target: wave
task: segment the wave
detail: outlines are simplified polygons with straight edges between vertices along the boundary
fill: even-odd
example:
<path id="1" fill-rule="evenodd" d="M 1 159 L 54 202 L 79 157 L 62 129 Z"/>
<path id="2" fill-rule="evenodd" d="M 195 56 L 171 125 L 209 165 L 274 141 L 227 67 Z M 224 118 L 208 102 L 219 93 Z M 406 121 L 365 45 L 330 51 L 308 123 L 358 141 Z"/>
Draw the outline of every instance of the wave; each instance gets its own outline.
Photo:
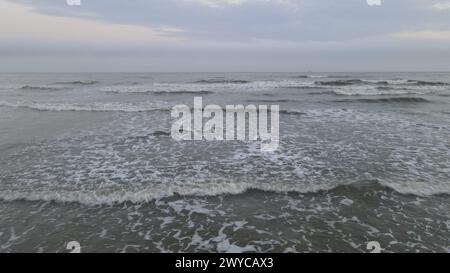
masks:
<path id="1" fill-rule="evenodd" d="M 406 81 L 410 84 L 412 84 L 422 86 L 446 86 L 450 85 L 449 83 L 439 82 L 422 81 L 412 80 L 410 80 Z"/>
<path id="2" fill-rule="evenodd" d="M 316 81 L 315 84 L 321 86 L 345 86 L 358 84 L 362 84 L 364 82 L 361 80 L 357 79 L 355 80 L 346 80 L 328 81 Z"/>
<path id="3" fill-rule="evenodd" d="M 171 135 L 171 133 L 169 132 L 161 131 L 157 131 L 153 133 L 152 132 L 151 136 L 160 137 L 166 137 Z"/>
<path id="4" fill-rule="evenodd" d="M 295 111 L 291 110 L 280 110 L 279 113 L 285 115 L 289 115 L 300 116 L 307 115 L 306 113 L 302 112 Z"/>
<path id="5" fill-rule="evenodd" d="M 268 99 L 258 99 L 256 100 L 247 100 L 247 102 L 254 103 L 283 103 L 294 102 L 297 100 L 291 99 L 276 99 L 272 100 Z"/>
<path id="6" fill-rule="evenodd" d="M 387 91 L 393 90 L 398 91 L 408 91 L 409 89 L 405 87 L 399 87 L 401 88 L 397 87 L 383 86 L 378 86 L 377 88 L 378 90 Z"/>
<path id="7" fill-rule="evenodd" d="M 348 80 L 344 80 L 326 81 L 316 81 L 315 84 L 321 86 L 345 86 L 369 84 L 370 85 L 387 85 L 390 83 L 387 81 L 375 81 L 356 79 L 352 79 Z"/>
<path id="8" fill-rule="evenodd" d="M 37 201 L 67 203 L 77 203 L 90 206 L 101 205 L 108 205 L 126 203 L 146 203 L 163 198 L 178 196 L 205 197 L 228 195 L 240 195 L 253 190 L 257 190 L 271 193 L 282 194 L 292 193 L 307 194 L 315 194 L 326 193 L 335 190 L 339 190 L 343 188 L 354 188 L 361 191 L 361 187 L 367 187 L 367 190 L 381 190 L 384 188 L 392 190 L 399 194 L 426 197 L 438 195 L 450 195 L 450 187 L 431 186 L 424 188 L 415 188 L 413 183 L 408 187 L 394 185 L 394 184 L 376 181 L 369 185 L 365 184 L 342 184 L 331 186 L 310 184 L 305 187 L 301 187 L 293 185 L 267 184 L 262 184 L 247 182 L 223 182 L 213 181 L 200 185 L 192 185 L 188 187 L 180 185 L 155 185 L 133 190 L 118 189 L 114 191 L 99 191 L 75 190 L 75 191 L 60 189 L 56 190 L 26 191 L 0 190 L 0 200 L 7 202 L 22 201 Z"/>
<path id="9" fill-rule="evenodd" d="M 251 82 L 252 81 L 243 80 L 225 79 L 206 79 L 204 80 L 199 80 L 194 82 L 194 83 L 207 84 L 216 84 L 220 83 L 227 84 L 246 84 Z"/>
<path id="10" fill-rule="evenodd" d="M 232 195 L 237 195 L 242 194 L 250 190 L 256 190 L 271 191 L 280 193 L 295 192 L 294 189 L 284 191 L 275 187 L 269 187 L 271 188 L 250 186 L 236 183 L 220 187 L 205 187 L 204 189 L 180 187 L 168 187 L 156 189 L 152 187 L 138 191 L 129 191 L 121 190 L 107 194 L 101 194 L 90 191 L 66 191 L 68 190 L 49 191 L 17 192 L 8 190 L 4 191 L 0 191 L 0 200 L 8 202 L 19 201 L 39 201 L 65 203 L 78 203 L 91 206 L 100 205 L 107 205 L 125 203 L 146 203 L 155 200 L 174 196 L 178 195 L 183 196 L 209 196 Z M 321 188 L 309 191 L 303 191 L 302 193 L 321 191 L 325 190 Z"/>
<path id="11" fill-rule="evenodd" d="M 31 86 L 28 85 L 21 87 L 20 90 L 33 91 L 58 91 L 63 89 L 61 88 L 54 87 L 42 86 Z"/>
<path id="12" fill-rule="evenodd" d="M 212 94 L 215 92 L 209 91 L 148 91 L 150 92 L 157 95 L 176 95 L 189 94 L 206 95 Z"/>
<path id="13" fill-rule="evenodd" d="M 331 76 L 328 76 L 328 78 L 350 78 L 350 76 L 344 75 L 335 75 Z"/>
<path id="14" fill-rule="evenodd" d="M 325 75 L 301 75 L 293 77 L 296 78 L 307 79 L 314 78 L 329 78 L 329 76 Z"/>
<path id="15" fill-rule="evenodd" d="M 178 195 L 183 196 L 206 196 L 235 195 L 242 194 L 250 190 L 260 190 L 269 192 L 282 193 L 296 192 L 303 193 L 311 193 L 329 190 L 335 188 L 315 185 L 311 185 L 303 189 L 293 186 L 285 186 L 276 184 L 272 185 L 265 184 L 265 185 L 246 182 L 226 182 L 212 181 L 199 185 L 191 185 L 188 187 L 180 185 L 155 185 L 144 188 L 133 190 L 120 189 L 106 193 L 102 193 L 93 191 L 75 190 L 75 191 L 59 189 L 56 191 L 45 190 L 41 191 L 20 191 L 4 190 L 0 191 L 0 200 L 11 202 L 23 200 L 28 201 L 51 201 L 65 203 L 79 203 L 87 205 L 98 205 L 122 203 L 128 202 L 135 203 L 144 203 L 159 199 Z"/>
<path id="16" fill-rule="evenodd" d="M 316 81 L 315 84 L 321 86 L 339 86 L 362 85 L 394 85 L 415 86 L 450 86 L 450 83 L 440 82 L 427 81 L 413 80 L 398 79 L 388 80 L 375 80 L 353 79 L 345 80 L 323 81 Z"/>
<path id="17" fill-rule="evenodd" d="M 305 79 L 312 78 L 312 79 L 317 78 L 333 78 L 337 79 L 342 78 L 348 78 L 351 76 L 343 75 L 301 75 L 293 77 L 296 78 L 301 78 Z"/>
<path id="18" fill-rule="evenodd" d="M 315 90 L 326 90 L 327 88 L 328 87 L 318 86 L 304 85 L 306 84 L 302 85 L 292 85 L 280 86 L 280 87 L 288 89 L 299 89 L 306 90 L 304 89 Z"/>
<path id="19" fill-rule="evenodd" d="M 116 86 L 134 86 L 142 84 L 140 83 L 142 82 L 132 81 L 124 81 L 122 82 L 117 82 L 113 84 Z"/>
<path id="20" fill-rule="evenodd" d="M 94 85 L 99 83 L 99 81 L 71 81 L 67 82 L 57 82 L 53 84 L 68 85 Z"/>
<path id="21" fill-rule="evenodd" d="M 144 94 L 165 95 L 179 95 L 188 94 L 203 95 L 207 95 L 212 94 L 215 92 L 209 91 L 162 91 L 144 90 L 140 91 L 136 90 L 107 90 L 106 93 L 121 94 Z"/>
<path id="22" fill-rule="evenodd" d="M 327 90 L 329 91 L 324 91 L 308 92 L 305 94 L 309 95 L 336 95 L 338 94 L 334 91 Z"/>
<path id="23" fill-rule="evenodd" d="M 341 96 L 369 96 L 390 95 L 425 95 L 433 92 L 431 90 L 415 89 L 405 88 L 389 87 L 381 86 L 375 87 L 362 85 L 362 86 L 347 87 L 343 87 L 337 88 L 331 91 L 333 94 Z"/>
<path id="24" fill-rule="evenodd" d="M 18 108 L 22 108 L 40 111 L 75 111 L 98 112 L 107 112 L 111 111 L 124 112 L 134 112 L 157 111 L 165 111 L 170 109 L 167 107 L 161 108 L 161 106 L 165 106 L 165 104 L 157 103 L 92 103 L 88 104 L 74 103 L 45 103 L 27 102 L 15 103 L 0 101 L 0 106 Z"/>
<path id="25" fill-rule="evenodd" d="M 169 92 L 180 91 L 192 91 L 194 92 L 205 91 L 205 86 L 207 86 L 207 90 L 218 91 L 236 92 L 252 90 L 256 91 L 271 90 L 279 88 L 304 88 L 313 87 L 313 82 L 304 82 L 293 80 L 281 80 L 277 81 L 273 80 L 245 82 L 237 83 L 235 80 L 234 83 L 227 80 L 221 80 L 219 81 L 210 81 L 208 85 L 206 85 L 203 83 L 161 83 L 155 82 L 151 88 L 152 91 L 165 91 Z"/>
<path id="26" fill-rule="evenodd" d="M 429 185 L 428 183 L 425 187 L 422 183 L 409 182 L 407 186 L 403 184 L 399 184 L 380 181 L 377 181 L 377 184 L 383 187 L 389 188 L 397 193 L 404 195 L 411 195 L 425 197 L 445 195 L 450 195 L 450 185 Z"/>
<path id="27" fill-rule="evenodd" d="M 334 102 L 342 103 L 343 102 L 352 102 L 373 103 L 426 103 L 430 102 L 430 101 L 423 98 L 415 97 L 393 97 L 391 98 L 386 98 L 366 99 L 353 99 L 335 100 Z"/>
<path id="28" fill-rule="evenodd" d="M 150 134 L 145 135 L 141 135 L 129 137 L 129 139 L 138 140 L 146 140 L 152 137 L 161 138 L 166 137 L 170 137 L 171 135 L 171 133 L 170 132 L 160 131 L 156 131 Z M 183 131 L 182 129 L 181 131 Z"/>

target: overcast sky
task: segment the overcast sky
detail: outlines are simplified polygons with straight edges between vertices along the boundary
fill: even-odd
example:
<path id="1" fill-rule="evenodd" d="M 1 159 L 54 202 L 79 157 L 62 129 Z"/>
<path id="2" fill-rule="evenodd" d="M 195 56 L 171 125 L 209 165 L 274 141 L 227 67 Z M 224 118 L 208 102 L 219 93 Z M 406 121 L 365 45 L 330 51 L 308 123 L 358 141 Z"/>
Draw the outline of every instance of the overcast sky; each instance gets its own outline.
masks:
<path id="1" fill-rule="evenodd" d="M 0 71 L 6 72 L 27 71 L 118 71 L 333 71 L 450 71 L 450 0 L 382 0 L 382 6 L 369 6 L 365 0 L 130 0 L 81 0 L 81 6 L 69 6 L 65 0 L 0 0 Z"/>

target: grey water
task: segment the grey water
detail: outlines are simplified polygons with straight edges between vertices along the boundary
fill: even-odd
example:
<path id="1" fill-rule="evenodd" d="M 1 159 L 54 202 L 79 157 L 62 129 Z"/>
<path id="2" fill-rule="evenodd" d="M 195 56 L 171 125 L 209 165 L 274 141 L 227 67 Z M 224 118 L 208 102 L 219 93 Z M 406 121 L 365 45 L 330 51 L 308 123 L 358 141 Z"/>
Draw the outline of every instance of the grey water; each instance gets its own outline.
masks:
<path id="1" fill-rule="evenodd" d="M 0 252 L 67 252 L 66 243 L 78 240 L 83 252 L 367 252 L 367 244 L 372 241 L 379 242 L 383 252 L 450 252 L 450 73 L 145 73 L 0 74 Z M 203 97 L 204 104 L 233 105 L 280 105 L 280 146 L 275 152 L 261 152 L 258 141 L 175 141 L 170 137 L 171 119 L 170 110 L 176 104 L 192 105 L 194 97 Z"/>

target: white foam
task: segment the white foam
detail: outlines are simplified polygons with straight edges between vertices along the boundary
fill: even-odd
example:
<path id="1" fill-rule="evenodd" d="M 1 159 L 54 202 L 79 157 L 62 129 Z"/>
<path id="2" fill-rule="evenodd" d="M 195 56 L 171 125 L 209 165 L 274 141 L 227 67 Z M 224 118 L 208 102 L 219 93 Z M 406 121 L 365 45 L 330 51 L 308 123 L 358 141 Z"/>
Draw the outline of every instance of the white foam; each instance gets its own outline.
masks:
<path id="1" fill-rule="evenodd" d="M 423 95 L 431 93 L 432 91 L 431 89 L 415 88 L 405 88 L 389 87 L 389 89 L 381 89 L 376 86 L 366 85 L 362 85 L 360 86 L 351 86 L 337 87 L 333 87 L 333 92 L 338 95 L 354 96 L 363 95 L 371 96 L 382 95 L 399 95 L 416 94 Z"/>
<path id="2" fill-rule="evenodd" d="M 249 90 L 260 91 L 273 89 L 278 88 L 301 87 L 309 87 L 314 86 L 313 82 L 300 81 L 296 80 L 279 80 L 277 81 L 256 81 L 245 83 L 212 83 L 208 84 L 200 83 L 154 83 L 152 91 L 164 91 L 169 92 L 186 91 L 193 92 L 217 90 L 234 91 L 242 91 Z"/>
<path id="3" fill-rule="evenodd" d="M 131 112 L 140 112 L 158 110 L 165 109 L 169 109 L 167 103 L 163 102 L 150 102 L 130 103 L 120 102 L 122 103 L 114 102 L 108 102 L 102 103 L 98 102 L 86 103 L 69 103 L 63 102 L 59 103 L 31 102 L 24 101 L 20 102 L 14 102 L 0 101 L 0 106 L 8 107 L 21 108 L 25 108 L 33 110 L 44 111 L 79 111 L 102 112 L 108 111 Z"/>

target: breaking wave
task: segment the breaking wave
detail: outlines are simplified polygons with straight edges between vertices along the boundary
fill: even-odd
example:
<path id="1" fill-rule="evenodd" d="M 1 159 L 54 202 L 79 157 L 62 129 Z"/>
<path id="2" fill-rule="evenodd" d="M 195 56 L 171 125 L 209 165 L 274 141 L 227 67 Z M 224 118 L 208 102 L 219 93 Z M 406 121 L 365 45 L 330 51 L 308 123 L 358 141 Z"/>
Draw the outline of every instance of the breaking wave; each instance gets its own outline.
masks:
<path id="1" fill-rule="evenodd" d="M 387 85 L 390 83 L 386 81 L 370 81 L 358 79 L 351 79 L 349 80 L 345 80 L 325 81 L 316 81 L 315 84 L 321 86 L 342 86 L 359 85 L 366 84 L 383 85 Z"/>
<path id="2" fill-rule="evenodd" d="M 301 88 L 314 87 L 314 83 L 310 82 L 306 82 L 295 80 L 279 80 L 253 81 L 251 82 L 235 80 L 232 81 L 228 80 L 222 80 L 218 81 L 208 81 L 208 84 L 206 85 L 202 82 L 186 83 L 153 83 L 153 86 L 151 88 L 152 91 L 165 91 L 169 92 L 182 91 L 190 91 L 194 92 L 205 91 L 206 87 L 208 88 L 206 91 L 215 91 L 219 90 L 234 91 L 253 90 L 255 91 L 270 90 L 278 88 Z"/>
<path id="3" fill-rule="evenodd" d="M 281 194 L 294 193 L 306 194 L 311 193 L 311 194 L 331 191 L 343 187 L 355 187 L 360 188 L 361 185 L 355 184 L 342 184 L 331 186 L 309 184 L 308 186 L 302 187 L 291 185 L 284 185 L 276 183 L 272 184 L 260 184 L 248 182 L 225 182 L 219 183 L 215 181 L 198 185 L 189 185 L 188 187 L 180 185 L 154 185 L 140 189 L 128 190 L 122 189 L 110 192 L 77 190 L 73 191 L 60 189 L 52 191 L 48 190 L 38 191 L 22 191 L 0 190 L 0 200 L 8 202 L 21 201 L 39 201 L 67 203 L 78 203 L 91 206 L 98 205 L 107 205 L 130 202 L 131 203 L 145 203 L 164 198 L 175 196 L 200 196 L 240 195 L 252 190 L 257 190 Z M 378 182 L 374 182 L 374 184 L 368 186 L 376 189 L 380 187 L 389 188 L 399 194 L 421 196 L 450 195 L 450 187 L 440 186 L 442 187 L 415 188 L 414 183 L 407 187 L 394 185 L 390 183 Z"/>
<path id="4" fill-rule="evenodd" d="M 408 80 L 409 85 L 410 84 L 422 86 L 448 86 L 450 85 L 449 83 L 439 82 L 422 81 L 412 80 Z"/>
<path id="5" fill-rule="evenodd" d="M 30 109 L 40 111 L 76 111 L 99 112 L 107 112 L 111 111 L 124 112 L 143 112 L 147 111 L 170 110 L 165 103 L 149 103 L 151 102 L 143 103 L 115 103 L 111 102 L 107 103 L 91 103 L 87 104 L 77 103 L 47 103 L 25 102 L 14 103 L 2 101 L 0 101 L 0 106 L 9 107 Z"/>
<path id="6" fill-rule="evenodd" d="M 367 99 L 352 99 L 336 100 L 333 102 L 341 102 L 339 103 L 346 102 L 352 102 L 373 103 L 424 103 L 431 102 L 428 100 L 423 98 L 415 97 L 390 97 L 392 98 L 387 98 Z"/>
<path id="7" fill-rule="evenodd" d="M 345 80 L 321 81 L 316 81 L 315 84 L 321 86 L 339 86 L 362 85 L 395 85 L 416 86 L 450 86 L 450 83 L 440 82 L 413 80 L 396 79 L 390 80 L 375 80 L 353 79 Z"/>
<path id="8" fill-rule="evenodd" d="M 367 96 L 390 95 L 424 95 L 428 94 L 433 93 L 433 90 L 426 90 L 419 88 L 410 88 L 382 86 L 374 87 L 372 86 L 363 85 L 359 86 L 351 86 L 337 87 L 330 92 L 336 95 L 343 96 Z"/>

